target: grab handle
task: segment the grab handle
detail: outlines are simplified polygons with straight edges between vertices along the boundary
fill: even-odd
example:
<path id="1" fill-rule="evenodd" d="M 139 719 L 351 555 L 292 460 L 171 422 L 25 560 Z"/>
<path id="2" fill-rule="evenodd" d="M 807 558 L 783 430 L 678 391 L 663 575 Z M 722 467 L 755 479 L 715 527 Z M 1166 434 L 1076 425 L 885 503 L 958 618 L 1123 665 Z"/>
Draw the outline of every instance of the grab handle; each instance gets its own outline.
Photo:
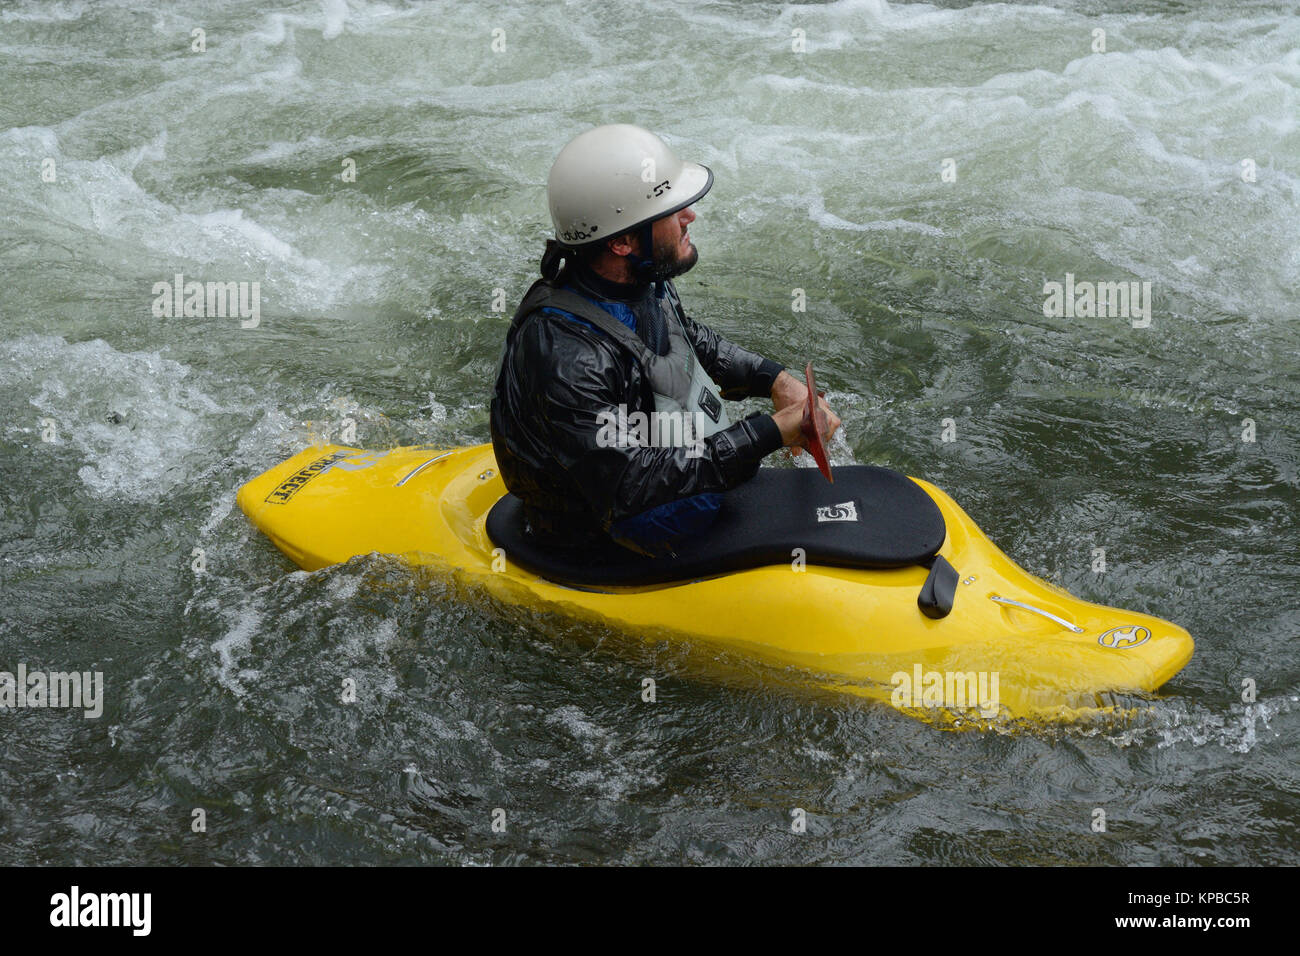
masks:
<path id="1" fill-rule="evenodd" d="M 449 451 L 428 459 L 408 473 L 396 483 L 396 487 L 401 487 L 429 466 L 449 456 L 452 453 Z"/>
<path id="2" fill-rule="evenodd" d="M 1084 629 L 1060 617 L 1045 610 L 1026 603 L 994 594 L 989 594 L 990 600 L 1003 605 L 1009 605 L 1038 614 L 1050 620 L 1075 633 L 1083 633 Z"/>

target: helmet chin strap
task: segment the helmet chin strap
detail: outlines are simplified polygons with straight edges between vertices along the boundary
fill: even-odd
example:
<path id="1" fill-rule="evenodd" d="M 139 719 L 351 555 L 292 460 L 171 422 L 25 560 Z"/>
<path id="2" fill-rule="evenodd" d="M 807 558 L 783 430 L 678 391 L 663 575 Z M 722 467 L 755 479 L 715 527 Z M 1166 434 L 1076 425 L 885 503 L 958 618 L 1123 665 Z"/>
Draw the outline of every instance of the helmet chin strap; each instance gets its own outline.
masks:
<path id="1" fill-rule="evenodd" d="M 658 275 L 654 258 L 653 235 L 653 221 L 642 224 L 640 235 L 641 248 L 649 254 L 643 258 L 632 252 L 626 253 L 625 258 L 629 260 L 637 284 L 647 284 L 653 281 L 656 285 L 656 294 L 662 296 L 663 290 L 664 278 Z"/>

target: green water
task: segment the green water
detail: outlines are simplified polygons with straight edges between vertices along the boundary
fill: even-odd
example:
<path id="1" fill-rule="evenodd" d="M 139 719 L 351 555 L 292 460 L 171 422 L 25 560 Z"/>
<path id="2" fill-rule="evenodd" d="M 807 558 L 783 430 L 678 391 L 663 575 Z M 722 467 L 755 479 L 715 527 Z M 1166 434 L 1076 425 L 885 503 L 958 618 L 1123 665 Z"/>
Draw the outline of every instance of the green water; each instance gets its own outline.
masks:
<path id="1" fill-rule="evenodd" d="M 750 862 L 999 863 L 1298 863 L 1300 341 L 1294 321 L 1300 273 L 1300 24 L 1294 4 L 1128 4 L 400 3 L 131 3 L 0 3 L 0 668 L 103 671 L 104 716 L 50 710 L 0 710 L 0 863 Z M 1015 561 L 1087 599 L 1170 617 L 1197 639 L 1195 658 L 1135 719 L 1062 729 L 948 734 L 884 708 L 805 691 L 741 658 L 533 617 L 450 582 L 373 558 L 309 575 L 296 571 L 233 507 L 238 485 L 351 418 L 363 445 L 486 442 L 488 394 L 508 316 L 491 308 L 496 288 L 513 304 L 529 284 L 548 229 L 543 185 L 554 153 L 578 131 L 598 122 L 639 122 L 716 172 L 691 231 L 701 263 L 678 283 L 689 312 L 745 346 L 797 367 L 811 358 L 844 423 L 831 460 L 889 465 L 945 487 Z M 202 280 L 260 282 L 260 326 L 243 330 L 237 318 L 155 318 L 153 285 L 179 273 Z M 1150 281 L 1153 322 L 1044 316 L 1044 282 Z M 344 676 L 364 689 L 355 706 L 337 704 Z M 808 833 L 790 833 L 791 808 L 808 810 Z M 640 701 L 645 676 L 658 681 L 658 703 Z M 492 809 L 506 809 L 507 832 L 491 832 Z M 1107 810 L 1107 833 L 1089 829 L 1096 807 Z M 206 809 L 207 833 L 192 832 L 192 810 Z"/>

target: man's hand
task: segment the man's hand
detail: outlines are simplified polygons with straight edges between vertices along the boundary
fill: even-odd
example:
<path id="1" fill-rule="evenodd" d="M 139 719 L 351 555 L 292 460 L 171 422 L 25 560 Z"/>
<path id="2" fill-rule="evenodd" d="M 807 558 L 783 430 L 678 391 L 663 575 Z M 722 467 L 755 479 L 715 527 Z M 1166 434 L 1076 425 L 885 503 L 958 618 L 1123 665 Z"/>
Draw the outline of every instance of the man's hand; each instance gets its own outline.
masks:
<path id="1" fill-rule="evenodd" d="M 805 402 L 807 391 L 806 384 L 783 369 L 774 381 L 771 391 L 771 397 L 776 411 L 780 411 L 788 405 L 795 404 L 802 408 Z"/>
<path id="2" fill-rule="evenodd" d="M 771 393 L 776 412 L 772 416 L 780 429 L 785 447 L 792 447 L 792 454 L 798 455 L 806 443 L 801 426 L 807 394 L 807 386 L 783 369 L 774 383 Z M 821 418 L 823 440 L 828 443 L 841 423 L 840 419 L 830 408 L 824 399 L 818 397 L 817 412 Z"/>

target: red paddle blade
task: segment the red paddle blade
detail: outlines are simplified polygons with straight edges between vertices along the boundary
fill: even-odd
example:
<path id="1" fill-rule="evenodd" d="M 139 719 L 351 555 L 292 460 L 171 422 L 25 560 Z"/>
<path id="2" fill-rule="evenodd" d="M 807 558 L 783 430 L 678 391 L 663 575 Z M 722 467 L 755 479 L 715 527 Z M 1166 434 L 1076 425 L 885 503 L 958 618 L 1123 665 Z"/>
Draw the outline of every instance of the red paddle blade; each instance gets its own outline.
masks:
<path id="1" fill-rule="evenodd" d="M 816 389 L 812 365 L 810 361 L 806 366 L 805 373 L 808 395 L 802 421 L 801 428 L 807 442 L 807 449 L 817 464 L 819 469 L 829 482 L 833 483 L 831 468 L 825 449 L 820 423 L 820 417 L 815 412 L 819 394 Z"/>

